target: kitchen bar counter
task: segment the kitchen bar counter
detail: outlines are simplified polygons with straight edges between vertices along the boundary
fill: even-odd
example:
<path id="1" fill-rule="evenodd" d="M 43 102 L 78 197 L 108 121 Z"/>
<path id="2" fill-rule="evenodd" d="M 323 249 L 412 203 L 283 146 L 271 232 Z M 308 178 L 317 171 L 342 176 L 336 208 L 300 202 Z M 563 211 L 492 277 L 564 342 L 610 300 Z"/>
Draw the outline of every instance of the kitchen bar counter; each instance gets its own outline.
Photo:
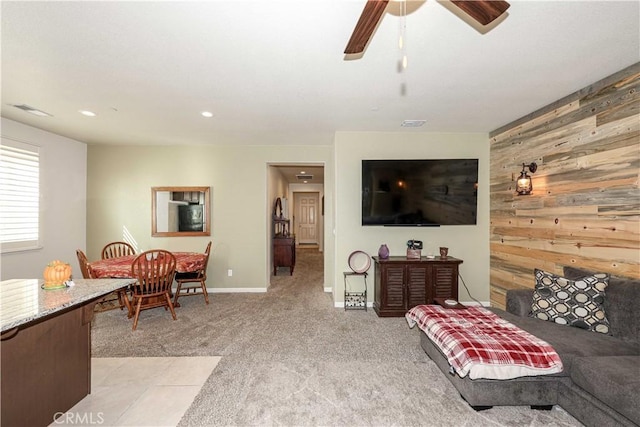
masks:
<path id="1" fill-rule="evenodd" d="M 0 282 L 0 310 L 1 332 L 0 356 L 1 384 L 1 416 L 2 426 L 47 426 L 53 422 L 55 416 L 65 412 L 91 392 L 91 323 L 96 302 L 110 293 L 134 283 L 136 279 L 99 279 L 75 281 L 75 286 L 52 290 L 41 289 L 43 280 L 25 279 L 21 280 L 9 280 Z"/>
<path id="2" fill-rule="evenodd" d="M 44 280 L 32 279 L 15 279 L 0 282 L 0 320 L 2 333 L 11 329 L 48 316 L 72 306 L 77 305 L 101 297 L 135 282 L 131 279 L 83 279 L 75 280 L 75 286 L 52 290 L 45 290 L 41 288 Z"/>

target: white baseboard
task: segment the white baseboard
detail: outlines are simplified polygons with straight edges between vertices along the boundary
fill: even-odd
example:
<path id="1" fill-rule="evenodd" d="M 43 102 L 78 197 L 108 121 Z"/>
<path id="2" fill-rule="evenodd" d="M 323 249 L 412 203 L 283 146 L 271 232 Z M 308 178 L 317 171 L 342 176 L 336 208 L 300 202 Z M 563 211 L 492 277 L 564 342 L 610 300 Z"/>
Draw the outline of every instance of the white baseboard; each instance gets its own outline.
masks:
<path id="1" fill-rule="evenodd" d="M 486 301 L 477 302 L 475 301 L 458 301 L 462 304 L 468 306 L 479 306 L 488 307 L 490 306 L 490 302 Z"/>
<path id="2" fill-rule="evenodd" d="M 264 288 L 207 288 L 208 293 L 266 293 L 268 289 Z"/>
<path id="3" fill-rule="evenodd" d="M 344 308 L 344 302 L 335 302 L 334 305 L 335 308 Z M 370 301 L 366 303 L 368 308 L 372 308 L 373 306 L 373 302 Z"/>
<path id="4" fill-rule="evenodd" d="M 207 288 L 208 293 L 266 293 L 268 289 L 264 288 Z M 479 303 L 475 301 L 460 301 L 463 305 L 472 306 L 478 306 L 489 307 L 491 302 L 486 301 L 482 301 Z M 335 308 L 344 308 L 344 302 L 335 302 L 334 305 Z M 333 288 L 331 287 L 324 287 L 324 293 L 333 293 Z M 373 307 L 373 302 L 367 302 L 367 307 Z M 175 292 L 175 288 L 172 290 Z"/>
<path id="5" fill-rule="evenodd" d="M 477 306 L 481 305 L 478 302 L 474 301 L 460 301 L 461 304 L 468 306 Z M 335 302 L 334 305 L 335 308 L 344 308 L 344 302 Z M 480 303 L 483 307 L 487 307 L 491 306 L 489 302 L 484 302 L 484 301 Z M 367 301 L 367 307 L 373 307 L 373 302 L 369 301 L 368 303 Z"/>

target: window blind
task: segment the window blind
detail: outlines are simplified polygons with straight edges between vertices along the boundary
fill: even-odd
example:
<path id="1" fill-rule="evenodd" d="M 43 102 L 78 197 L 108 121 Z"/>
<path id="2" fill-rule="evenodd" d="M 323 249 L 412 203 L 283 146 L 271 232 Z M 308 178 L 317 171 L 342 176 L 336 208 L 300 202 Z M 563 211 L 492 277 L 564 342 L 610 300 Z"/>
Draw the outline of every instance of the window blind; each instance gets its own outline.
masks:
<path id="1" fill-rule="evenodd" d="M 0 243 L 2 252 L 7 252 L 37 248 L 40 244 L 39 167 L 40 162 L 39 147 L 3 138 L 0 147 Z"/>

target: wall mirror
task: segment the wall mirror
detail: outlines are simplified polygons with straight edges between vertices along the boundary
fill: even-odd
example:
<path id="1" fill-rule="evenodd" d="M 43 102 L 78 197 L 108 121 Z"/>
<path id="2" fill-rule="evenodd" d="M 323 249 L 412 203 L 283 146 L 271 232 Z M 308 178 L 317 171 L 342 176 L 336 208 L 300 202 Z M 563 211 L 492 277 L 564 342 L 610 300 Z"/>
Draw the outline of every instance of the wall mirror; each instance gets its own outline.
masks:
<path id="1" fill-rule="evenodd" d="M 163 237 L 209 236 L 211 228 L 210 201 L 210 187 L 197 187 L 152 187 L 152 236 Z"/>

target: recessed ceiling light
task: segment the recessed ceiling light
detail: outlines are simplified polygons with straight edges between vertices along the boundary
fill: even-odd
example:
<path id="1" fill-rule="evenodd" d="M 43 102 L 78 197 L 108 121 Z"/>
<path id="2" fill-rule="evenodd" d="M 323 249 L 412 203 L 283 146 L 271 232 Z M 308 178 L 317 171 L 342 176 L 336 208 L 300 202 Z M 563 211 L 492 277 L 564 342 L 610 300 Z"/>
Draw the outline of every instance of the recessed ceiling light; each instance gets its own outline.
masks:
<path id="1" fill-rule="evenodd" d="M 91 111 L 87 110 L 78 110 L 79 113 L 85 116 L 90 117 L 95 117 L 97 114 Z"/>
<path id="2" fill-rule="evenodd" d="M 423 126 L 426 122 L 426 120 L 404 120 L 401 124 L 402 127 L 419 127 Z"/>
<path id="3" fill-rule="evenodd" d="M 305 183 L 305 184 L 309 182 L 305 180 L 305 181 L 302 182 Z"/>
<path id="4" fill-rule="evenodd" d="M 213 113 L 208 111 L 205 111 L 201 112 L 201 114 L 203 117 L 209 118 L 213 117 Z"/>
<path id="5" fill-rule="evenodd" d="M 43 111 L 37 109 L 28 105 L 24 104 L 20 104 L 18 105 L 12 105 L 15 107 L 31 114 L 42 117 L 52 117 L 52 115 Z"/>
<path id="6" fill-rule="evenodd" d="M 304 174 L 307 172 L 304 171 L 300 171 L 300 174 Z"/>

